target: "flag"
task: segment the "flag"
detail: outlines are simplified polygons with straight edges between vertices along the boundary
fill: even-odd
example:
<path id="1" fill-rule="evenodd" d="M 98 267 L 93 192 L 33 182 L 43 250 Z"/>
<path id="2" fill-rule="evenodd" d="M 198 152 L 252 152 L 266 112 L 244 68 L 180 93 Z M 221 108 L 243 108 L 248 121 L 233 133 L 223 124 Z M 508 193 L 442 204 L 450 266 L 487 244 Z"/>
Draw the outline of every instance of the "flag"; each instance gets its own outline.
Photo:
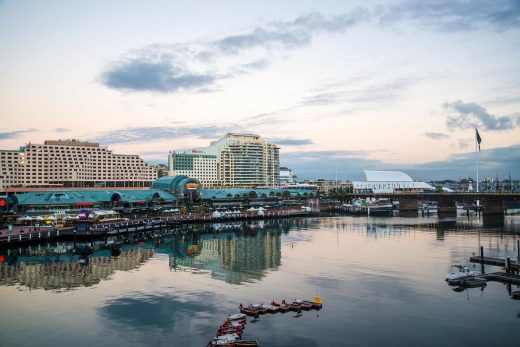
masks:
<path id="1" fill-rule="evenodd" d="M 480 145 L 482 140 L 479 134 L 478 129 L 476 129 L 476 140 L 478 144 L 478 149 L 480 152 Z"/>

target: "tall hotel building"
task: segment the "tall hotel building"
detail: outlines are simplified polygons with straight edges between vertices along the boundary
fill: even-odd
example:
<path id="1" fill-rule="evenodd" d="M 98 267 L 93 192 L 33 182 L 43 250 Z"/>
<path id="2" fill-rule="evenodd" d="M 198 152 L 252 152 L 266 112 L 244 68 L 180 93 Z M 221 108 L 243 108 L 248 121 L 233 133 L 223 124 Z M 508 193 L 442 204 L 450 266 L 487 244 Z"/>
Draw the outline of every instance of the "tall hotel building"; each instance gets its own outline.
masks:
<path id="1" fill-rule="evenodd" d="M 138 155 L 127 155 L 115 154 L 105 147 L 101 147 L 98 143 L 85 142 L 74 140 L 48 140 L 41 144 L 28 144 L 17 150 L 0 150 L 0 190 L 13 187 L 149 187 L 157 178 L 157 170 L 147 164 Z"/>
<path id="2" fill-rule="evenodd" d="M 227 133 L 224 138 L 211 143 L 209 147 L 197 148 L 186 151 L 178 151 L 169 154 L 169 171 L 171 176 L 180 175 L 185 175 L 200 181 L 202 185 L 209 188 L 224 187 L 232 187 L 251 188 L 261 186 L 279 186 L 279 148 L 274 144 L 268 143 L 258 135 Z"/>

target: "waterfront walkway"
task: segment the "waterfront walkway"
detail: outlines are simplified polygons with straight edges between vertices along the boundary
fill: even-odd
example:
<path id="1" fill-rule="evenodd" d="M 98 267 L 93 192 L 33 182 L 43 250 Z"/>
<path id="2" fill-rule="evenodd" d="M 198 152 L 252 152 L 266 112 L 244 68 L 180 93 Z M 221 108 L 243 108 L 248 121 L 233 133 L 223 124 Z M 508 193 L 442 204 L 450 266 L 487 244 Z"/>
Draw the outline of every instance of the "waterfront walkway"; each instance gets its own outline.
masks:
<path id="1" fill-rule="evenodd" d="M 11 244 L 39 242 L 71 237 L 78 238 L 97 238 L 106 236 L 148 231 L 159 230 L 166 227 L 172 227 L 178 225 L 192 223 L 214 223 L 230 221 L 238 221 L 281 218 L 304 216 L 311 216 L 318 212 L 305 211 L 298 209 L 283 209 L 279 210 L 268 210 L 260 214 L 256 211 L 247 211 L 223 215 L 219 216 L 215 216 L 211 213 L 200 213 L 178 214 L 167 216 L 158 216 L 152 217 L 146 216 L 122 221 L 105 223 L 101 222 L 90 222 L 86 227 L 84 223 L 73 226 L 62 227 L 48 226 L 14 225 L 10 231 L 6 228 L 0 229 L 0 247 Z"/>

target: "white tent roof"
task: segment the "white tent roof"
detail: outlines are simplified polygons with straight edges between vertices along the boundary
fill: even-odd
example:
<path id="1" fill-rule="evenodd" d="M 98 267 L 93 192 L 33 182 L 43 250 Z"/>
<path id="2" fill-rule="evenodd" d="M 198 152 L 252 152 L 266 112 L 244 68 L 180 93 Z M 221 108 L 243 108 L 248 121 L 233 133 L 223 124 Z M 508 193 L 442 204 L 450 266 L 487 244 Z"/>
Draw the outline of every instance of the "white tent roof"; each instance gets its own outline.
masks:
<path id="1" fill-rule="evenodd" d="M 364 170 L 367 181 L 379 181 L 383 182 L 387 181 L 396 182 L 411 182 L 413 181 L 411 177 L 405 173 L 398 171 L 378 171 Z"/>

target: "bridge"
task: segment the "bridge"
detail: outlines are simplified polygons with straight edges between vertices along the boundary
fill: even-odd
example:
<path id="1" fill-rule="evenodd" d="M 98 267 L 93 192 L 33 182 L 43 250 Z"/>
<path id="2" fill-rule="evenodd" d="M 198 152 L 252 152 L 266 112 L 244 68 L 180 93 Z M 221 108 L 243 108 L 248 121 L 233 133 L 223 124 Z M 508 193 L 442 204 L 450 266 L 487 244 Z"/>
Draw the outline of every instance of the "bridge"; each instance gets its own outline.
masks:
<path id="1" fill-rule="evenodd" d="M 419 208 L 419 201 L 437 202 L 439 216 L 455 216 L 457 210 L 456 203 L 463 203 L 466 205 L 480 206 L 480 210 L 484 216 L 493 215 L 505 215 L 505 209 L 504 204 L 512 202 L 520 202 L 520 193 L 502 192 L 492 192 L 494 193 L 482 192 L 478 193 L 474 192 L 453 192 L 449 193 L 443 192 L 436 193 L 428 192 L 405 192 L 383 193 L 348 193 L 342 196 L 345 200 L 350 201 L 360 198 L 386 198 L 392 201 L 399 201 L 399 209 L 401 213 L 410 214 L 418 214 Z"/>

